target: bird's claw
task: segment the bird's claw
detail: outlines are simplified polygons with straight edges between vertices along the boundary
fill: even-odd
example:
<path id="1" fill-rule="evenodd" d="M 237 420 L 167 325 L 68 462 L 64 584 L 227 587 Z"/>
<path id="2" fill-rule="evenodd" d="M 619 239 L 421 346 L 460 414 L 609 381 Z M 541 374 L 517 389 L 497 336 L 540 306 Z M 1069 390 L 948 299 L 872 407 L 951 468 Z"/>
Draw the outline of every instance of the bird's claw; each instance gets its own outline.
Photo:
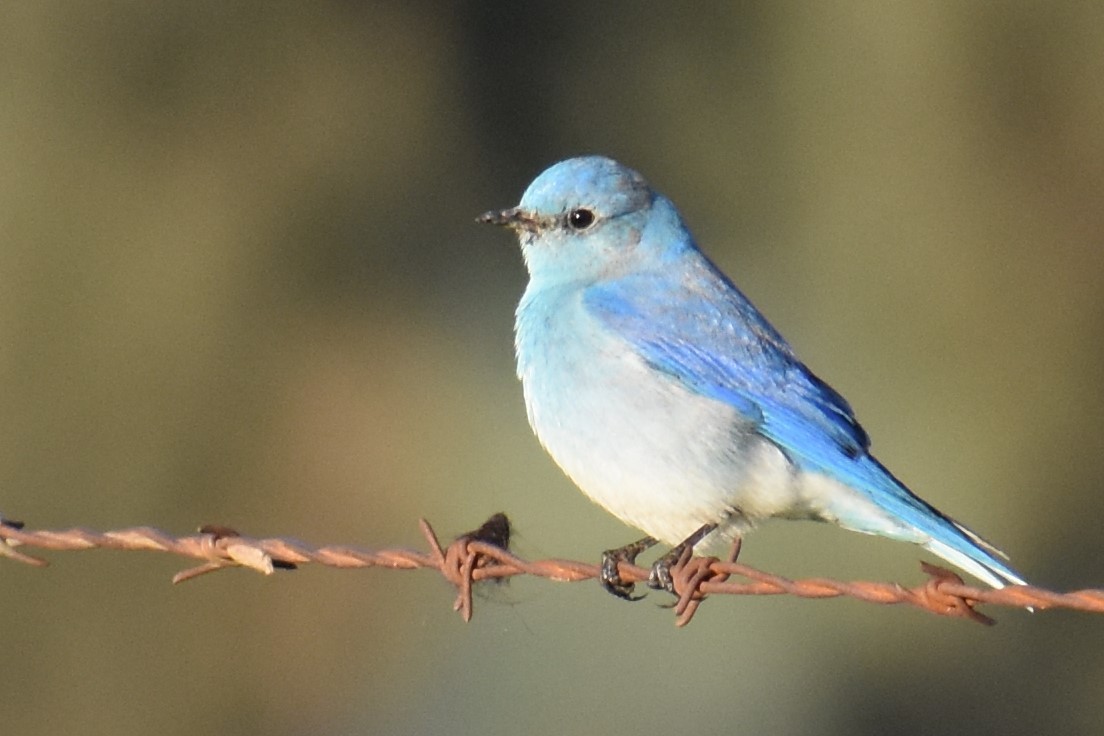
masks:
<path id="1" fill-rule="evenodd" d="M 641 600 L 644 596 L 633 595 L 635 584 L 631 582 L 625 582 L 620 575 L 618 567 L 621 560 L 614 549 L 603 553 L 599 579 L 600 583 L 605 590 L 615 596 L 624 600 L 633 601 Z"/>
<path id="2" fill-rule="evenodd" d="M 671 567 L 679 562 L 684 552 L 676 548 L 677 555 L 667 554 L 655 561 L 651 568 L 648 580 L 648 586 L 653 589 L 665 591 L 672 594 L 676 594 L 674 580 L 671 571 Z"/>
<path id="3" fill-rule="evenodd" d="M 634 596 L 635 584 L 631 582 L 627 582 L 620 576 L 619 565 L 622 561 L 634 564 L 637 556 L 645 550 L 656 544 L 656 539 L 647 537 L 624 547 L 603 551 L 600 569 L 599 582 L 606 591 L 619 598 L 630 601 L 640 601 L 644 596 Z"/>
<path id="4" fill-rule="evenodd" d="M 684 565 L 692 558 L 694 547 L 717 528 L 717 524 L 710 523 L 702 526 L 687 538 L 653 563 L 649 576 L 648 584 L 652 589 L 662 590 L 677 596 L 672 568 L 678 565 Z"/>

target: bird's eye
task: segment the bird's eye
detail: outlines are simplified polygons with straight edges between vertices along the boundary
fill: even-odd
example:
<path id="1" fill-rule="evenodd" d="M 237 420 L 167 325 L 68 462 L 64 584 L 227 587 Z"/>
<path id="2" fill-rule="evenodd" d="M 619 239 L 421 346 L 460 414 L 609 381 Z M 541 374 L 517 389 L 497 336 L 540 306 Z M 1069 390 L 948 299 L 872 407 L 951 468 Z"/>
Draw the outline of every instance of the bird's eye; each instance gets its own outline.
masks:
<path id="1" fill-rule="evenodd" d="M 570 228 L 576 231 L 582 231 L 587 229 L 594 223 L 596 216 L 592 210 L 584 208 L 578 208 L 571 211 L 568 215 L 567 220 Z"/>

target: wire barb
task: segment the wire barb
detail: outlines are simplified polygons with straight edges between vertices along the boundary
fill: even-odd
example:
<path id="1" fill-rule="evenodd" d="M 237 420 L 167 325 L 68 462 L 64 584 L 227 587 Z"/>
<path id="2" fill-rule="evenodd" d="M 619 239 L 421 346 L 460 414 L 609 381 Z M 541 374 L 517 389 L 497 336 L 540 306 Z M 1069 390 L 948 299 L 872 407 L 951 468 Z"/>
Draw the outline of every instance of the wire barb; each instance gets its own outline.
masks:
<path id="1" fill-rule="evenodd" d="M 228 527 L 204 526 L 196 535 L 177 537 L 148 526 L 101 532 L 78 528 L 57 531 L 25 529 L 21 523 L 0 518 L 0 556 L 39 567 L 48 563 L 17 550 L 16 546 L 58 551 L 97 549 L 160 551 L 201 561 L 200 565 L 175 574 L 174 584 L 230 567 L 246 567 L 266 575 L 310 563 L 337 568 L 435 569 L 458 590 L 453 607 L 466 622 L 473 617 L 472 586 L 483 580 L 503 580 L 519 575 L 530 575 L 567 583 L 599 578 L 600 565 L 559 559 L 525 561 L 508 551 L 512 527 L 505 514 L 498 513 L 477 529 L 459 536 L 445 547 L 425 518 L 419 523 L 430 552 L 426 553 L 400 548 L 369 550 L 340 546 L 316 547 L 291 538 L 249 538 Z M 688 624 L 708 595 L 789 595 L 812 599 L 845 597 L 885 605 L 906 604 L 943 616 L 961 618 L 989 625 L 995 622 L 975 609 L 978 604 L 1038 609 L 1062 608 L 1104 614 L 1104 590 L 1082 590 L 1063 594 L 1031 586 L 1011 586 L 1001 589 L 982 589 L 967 585 L 957 574 L 935 565 L 921 563 L 928 580 L 910 589 L 895 583 L 860 581 L 847 582 L 821 578 L 792 580 L 736 563 L 740 548 L 738 539 L 726 558 L 695 557 L 688 551 L 671 569 L 677 599 L 673 606 L 677 627 Z M 624 582 L 648 582 L 649 570 L 623 561 L 618 568 Z"/>

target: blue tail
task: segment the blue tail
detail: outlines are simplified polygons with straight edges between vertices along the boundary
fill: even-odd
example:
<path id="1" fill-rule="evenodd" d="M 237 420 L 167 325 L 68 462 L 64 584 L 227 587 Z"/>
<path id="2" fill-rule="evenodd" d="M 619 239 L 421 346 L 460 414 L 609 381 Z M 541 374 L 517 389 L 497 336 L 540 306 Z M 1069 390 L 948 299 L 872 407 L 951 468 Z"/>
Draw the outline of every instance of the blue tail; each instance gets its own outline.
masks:
<path id="1" fill-rule="evenodd" d="M 1001 588 L 1008 584 L 1026 584 L 1025 580 L 1005 563 L 1007 556 L 967 527 L 944 514 L 914 494 L 873 457 L 865 455 L 842 467 L 838 464 L 827 473 L 859 492 L 902 526 L 898 533 L 888 531 L 874 521 L 843 514 L 836 522 L 852 530 L 894 537 L 917 543 L 936 555 L 996 588 Z"/>

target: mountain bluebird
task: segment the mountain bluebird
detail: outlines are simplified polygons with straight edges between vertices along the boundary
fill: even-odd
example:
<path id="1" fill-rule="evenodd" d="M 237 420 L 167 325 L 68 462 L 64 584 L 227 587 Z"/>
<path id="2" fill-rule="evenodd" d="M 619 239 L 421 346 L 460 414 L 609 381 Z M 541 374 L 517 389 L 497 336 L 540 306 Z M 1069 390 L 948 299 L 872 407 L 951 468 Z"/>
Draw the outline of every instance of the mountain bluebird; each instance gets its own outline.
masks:
<path id="1" fill-rule="evenodd" d="M 652 189 L 639 174 L 606 157 L 588 156 L 558 162 L 533 180 L 516 208 L 485 213 L 478 221 L 509 227 L 517 233 L 530 279 L 516 312 L 516 355 L 530 424 L 544 447 L 585 494 L 617 517 L 650 535 L 636 543 L 604 553 L 602 585 L 620 597 L 631 598 L 632 585 L 620 580 L 616 564 L 661 541 L 677 546 L 653 565 L 650 586 L 672 590 L 669 566 L 698 542 L 738 537 L 761 520 L 775 518 L 829 521 L 847 529 L 915 543 L 995 587 L 1025 582 L 1001 560 L 1003 553 L 914 494 L 869 453 L 869 439 L 844 398 L 810 371 L 762 314 L 698 248 L 672 202 Z"/>

